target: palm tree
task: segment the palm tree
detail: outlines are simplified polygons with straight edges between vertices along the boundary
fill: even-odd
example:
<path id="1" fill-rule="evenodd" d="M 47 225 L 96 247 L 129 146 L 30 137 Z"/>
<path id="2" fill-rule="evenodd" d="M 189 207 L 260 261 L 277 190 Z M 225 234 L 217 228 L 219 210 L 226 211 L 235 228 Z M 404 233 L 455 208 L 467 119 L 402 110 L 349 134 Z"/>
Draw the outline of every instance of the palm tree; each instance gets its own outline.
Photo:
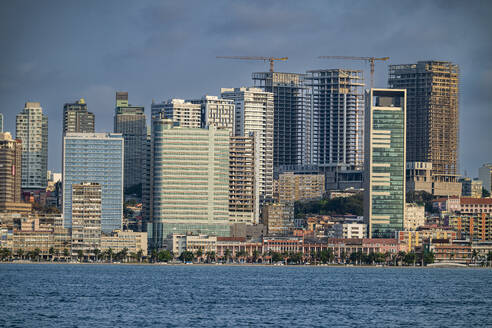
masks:
<path id="1" fill-rule="evenodd" d="M 137 258 L 140 263 L 142 261 L 143 251 L 141 250 L 140 249 L 137 253 Z"/>
<path id="2" fill-rule="evenodd" d="M 259 255 L 259 251 L 255 249 L 255 251 L 254 249 L 252 256 L 253 254 L 253 262 L 257 263 L 257 262 Z"/>
<path id="3" fill-rule="evenodd" d="M 54 247 L 50 247 L 49 250 L 49 254 L 51 258 L 51 260 L 52 262 L 54 258 L 54 254 L 55 252 Z"/>
<path id="4" fill-rule="evenodd" d="M 128 248 L 124 247 L 126 248 L 124 248 L 119 252 L 121 257 L 123 260 L 123 262 L 126 262 L 128 255 Z"/>
<path id="5" fill-rule="evenodd" d="M 39 248 L 35 248 L 33 252 L 33 255 L 37 260 L 39 263 L 40 258 L 39 258 L 41 251 Z"/>
<path id="6" fill-rule="evenodd" d="M 84 254 L 82 250 L 78 250 L 77 252 L 77 256 L 80 262 L 82 262 L 83 258 L 84 258 Z"/>
<path id="7" fill-rule="evenodd" d="M 112 264 L 113 256 L 114 254 L 112 249 L 110 248 L 109 247 L 106 251 L 107 257 L 109 257 L 110 264 L 111 262 Z"/>
<path id="8" fill-rule="evenodd" d="M 67 248 L 64 248 L 63 253 L 65 260 L 66 262 L 66 258 L 69 256 L 69 252 Z"/>
<path id="9" fill-rule="evenodd" d="M 21 260 L 25 259 L 24 258 L 24 250 L 22 249 L 18 249 L 17 252 L 17 256 L 20 257 Z"/>
<path id="10" fill-rule="evenodd" d="M 95 259 L 95 261 L 98 261 L 101 254 L 101 250 L 97 248 L 93 250 L 94 255 Z"/>
<path id="11" fill-rule="evenodd" d="M 202 248 L 200 248 L 196 251 L 196 255 L 198 262 L 200 262 L 203 255 L 203 251 Z"/>
<path id="12" fill-rule="evenodd" d="M 226 249 L 224 253 L 224 256 L 226 260 L 226 263 L 230 262 L 229 261 L 229 259 L 232 253 L 230 249 Z"/>

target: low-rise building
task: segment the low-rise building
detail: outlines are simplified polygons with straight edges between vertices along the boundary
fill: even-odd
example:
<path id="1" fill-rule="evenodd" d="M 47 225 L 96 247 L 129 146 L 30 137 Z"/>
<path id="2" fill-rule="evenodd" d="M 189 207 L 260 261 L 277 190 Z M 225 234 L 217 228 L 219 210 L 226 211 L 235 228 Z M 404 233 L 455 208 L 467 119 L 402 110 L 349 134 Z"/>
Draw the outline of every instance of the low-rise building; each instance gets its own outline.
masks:
<path id="1" fill-rule="evenodd" d="M 103 251 L 110 249 L 116 253 L 121 251 L 126 248 L 129 254 L 134 253 L 136 254 L 141 251 L 143 256 L 148 256 L 148 241 L 146 232 L 136 232 L 129 230 L 121 231 L 123 230 L 115 230 L 108 236 L 102 235 L 101 238 L 100 249 Z"/>
<path id="2" fill-rule="evenodd" d="M 276 199 L 280 202 L 291 202 L 321 199 L 325 191 L 325 178 L 324 174 L 297 174 L 293 172 L 286 172 L 280 174 L 277 182 L 278 186 L 278 193 Z"/>
<path id="3" fill-rule="evenodd" d="M 481 181 L 477 179 L 472 179 L 468 177 L 464 178 L 458 179 L 462 186 L 462 196 L 465 197 L 481 198 L 482 196 L 482 181 Z"/>
<path id="4" fill-rule="evenodd" d="M 351 222 L 349 223 L 337 223 L 333 225 L 334 234 L 334 238 L 352 239 L 353 238 L 361 239 L 367 237 L 367 225 L 362 223 Z"/>
<path id="5" fill-rule="evenodd" d="M 442 198 L 435 199 L 433 202 L 433 207 L 441 212 L 447 212 L 451 213 L 455 212 L 460 211 L 461 207 L 460 206 L 460 198 L 458 197 L 440 197 Z"/>
<path id="6" fill-rule="evenodd" d="M 457 238 L 461 239 L 487 241 L 492 241 L 492 215 L 485 213 L 473 215 L 467 215 L 453 216 L 449 218 L 449 225 L 457 231 Z"/>
<path id="7" fill-rule="evenodd" d="M 267 231 L 268 235 L 289 235 L 294 228 L 294 205 L 291 203 L 271 203 L 273 204 L 268 204 L 263 207 L 262 218 L 262 223 L 267 227 Z"/>
<path id="8" fill-rule="evenodd" d="M 404 230 L 415 230 L 419 227 L 425 225 L 425 207 L 412 203 L 405 203 L 405 207 Z"/>
<path id="9" fill-rule="evenodd" d="M 405 252 L 415 251 L 419 247 L 423 246 L 425 241 L 434 239 L 439 240 L 447 239 L 452 240 L 456 239 L 457 235 L 456 231 L 452 230 L 451 228 L 435 227 L 424 226 L 415 231 L 399 231 L 397 234 L 397 238 L 400 243 L 405 246 Z"/>
<path id="10" fill-rule="evenodd" d="M 434 262 L 452 262 L 456 263 L 467 264 L 471 263 L 472 257 L 472 246 L 468 243 L 460 243 L 452 240 L 446 239 L 439 240 L 432 240 L 429 245 L 429 250 L 434 253 Z"/>
<path id="11" fill-rule="evenodd" d="M 477 214 L 481 213 L 492 214 L 492 198 L 479 198 L 465 197 L 461 197 L 460 200 L 460 210 L 459 210 L 461 214 Z"/>

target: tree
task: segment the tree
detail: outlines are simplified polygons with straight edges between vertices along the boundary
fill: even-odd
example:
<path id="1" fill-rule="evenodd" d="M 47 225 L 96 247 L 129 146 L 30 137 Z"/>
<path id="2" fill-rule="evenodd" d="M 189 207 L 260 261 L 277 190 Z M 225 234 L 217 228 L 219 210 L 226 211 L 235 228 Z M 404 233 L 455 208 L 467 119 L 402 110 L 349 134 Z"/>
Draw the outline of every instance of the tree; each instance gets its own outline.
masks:
<path id="1" fill-rule="evenodd" d="M 136 253 L 136 255 L 138 262 L 141 262 L 142 261 L 143 253 L 143 252 L 144 251 L 140 250 Z"/>
<path id="2" fill-rule="evenodd" d="M 272 255 L 272 262 L 278 262 L 283 261 L 283 257 L 282 254 L 281 254 L 277 252 L 272 252 L 271 257 Z"/>
<path id="3" fill-rule="evenodd" d="M 179 257 L 179 259 L 183 262 L 192 262 L 194 260 L 194 256 L 193 252 L 189 251 L 183 251 Z"/>
<path id="4" fill-rule="evenodd" d="M 64 248 L 63 253 L 65 260 L 67 260 L 65 259 L 69 256 L 69 252 L 67 248 Z"/>
<path id="5" fill-rule="evenodd" d="M 209 251 L 206 253 L 207 261 L 208 263 L 213 262 L 214 262 L 216 258 L 216 254 L 215 251 Z"/>
<path id="6" fill-rule="evenodd" d="M 128 255 L 128 248 L 124 247 L 126 248 L 124 248 L 119 252 L 119 256 L 123 261 L 124 263 L 127 259 Z"/>
<path id="7" fill-rule="evenodd" d="M 410 252 L 406 254 L 403 260 L 407 265 L 413 264 L 414 265 L 415 265 L 416 259 L 416 254 L 414 252 Z"/>
<path id="8" fill-rule="evenodd" d="M 232 253 L 230 249 L 226 249 L 224 253 L 224 256 L 226 260 L 226 262 L 229 262 L 229 259 Z"/>
<path id="9" fill-rule="evenodd" d="M 40 256 L 41 250 L 39 248 L 35 248 L 33 252 L 33 257 L 38 261 L 40 260 Z"/>
<path id="10" fill-rule="evenodd" d="M 429 251 L 425 250 L 423 256 L 423 261 L 424 265 L 426 265 L 434 263 L 434 253 L 431 251 Z"/>
<path id="11" fill-rule="evenodd" d="M 289 254 L 289 258 L 288 262 L 297 264 L 301 264 L 303 256 L 304 255 L 300 252 L 293 252 Z"/>
<path id="12" fill-rule="evenodd" d="M 482 188 L 482 196 L 483 198 L 490 197 L 491 195 L 489 191 L 483 187 Z"/>
<path id="13" fill-rule="evenodd" d="M 80 262 L 81 261 L 82 261 L 84 257 L 83 251 L 82 250 L 78 250 L 77 252 L 77 256 Z"/>
<path id="14" fill-rule="evenodd" d="M 259 251 L 255 249 L 252 254 L 253 256 L 253 261 L 255 264 L 258 260 L 259 256 Z"/>
<path id="15" fill-rule="evenodd" d="M 112 248 L 108 248 L 106 251 L 107 259 L 108 257 L 111 264 L 113 260 L 113 256 L 114 254 Z"/>
<path id="16" fill-rule="evenodd" d="M 156 249 L 153 249 L 151 253 L 151 261 L 152 263 L 157 261 L 158 257 L 158 253 Z"/>
<path id="17" fill-rule="evenodd" d="M 474 264 L 475 262 L 476 264 L 477 256 L 478 258 L 478 253 L 476 249 L 473 249 L 471 257 Z"/>
<path id="18" fill-rule="evenodd" d="M 49 249 L 49 253 L 51 260 L 52 262 L 54 258 L 54 256 L 55 251 L 54 247 L 50 247 Z"/>
<path id="19" fill-rule="evenodd" d="M 22 261 L 24 258 L 24 250 L 22 249 L 18 249 L 17 251 L 17 255 Z"/>
<path id="20" fill-rule="evenodd" d="M 162 250 L 158 252 L 157 257 L 159 262 L 168 262 L 174 258 L 169 250 Z"/>
<path id="21" fill-rule="evenodd" d="M 96 261 L 98 261 L 100 257 L 101 254 L 101 250 L 100 250 L 96 248 L 96 249 L 93 250 L 94 256 Z"/>
<path id="22" fill-rule="evenodd" d="M 200 247 L 196 252 L 196 257 L 198 258 L 199 262 L 200 260 L 203 255 L 203 251 Z"/>

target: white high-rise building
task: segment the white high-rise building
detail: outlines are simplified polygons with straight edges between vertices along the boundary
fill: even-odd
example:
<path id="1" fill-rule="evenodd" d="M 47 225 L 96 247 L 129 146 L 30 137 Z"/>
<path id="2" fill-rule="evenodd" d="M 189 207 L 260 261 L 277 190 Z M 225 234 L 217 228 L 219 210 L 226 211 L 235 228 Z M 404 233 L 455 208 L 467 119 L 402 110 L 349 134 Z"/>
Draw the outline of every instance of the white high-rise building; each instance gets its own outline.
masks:
<path id="1" fill-rule="evenodd" d="M 27 189 L 45 189 L 47 185 L 48 144 L 48 116 L 43 114 L 42 108 L 39 102 L 27 102 L 24 109 L 16 116 L 16 138 L 22 140 L 22 188 Z"/>
<path id="2" fill-rule="evenodd" d="M 182 99 L 170 99 L 170 100 L 157 104 L 152 102 L 151 109 L 151 115 L 152 119 L 156 119 L 161 118 L 160 112 L 165 116 L 163 118 L 172 120 L 174 122 L 179 122 L 179 127 L 194 128 L 201 128 L 201 105 L 188 102 Z"/>
<path id="3" fill-rule="evenodd" d="M 487 163 L 489 164 L 483 164 L 483 166 L 479 168 L 479 178 L 482 182 L 483 184 L 483 188 L 490 192 L 491 191 L 492 183 L 492 163 Z"/>
<path id="4" fill-rule="evenodd" d="M 194 104 L 200 104 L 201 108 L 201 126 L 204 128 L 208 126 L 214 126 L 218 128 L 224 128 L 229 129 L 231 137 L 235 135 L 234 126 L 235 110 L 234 101 L 230 99 L 222 99 L 215 96 L 204 95 L 201 99 L 193 100 L 188 101 Z"/>
<path id="5" fill-rule="evenodd" d="M 260 203 L 273 198 L 273 158 L 274 120 L 274 104 L 273 93 L 264 91 L 258 88 L 221 88 L 221 98 L 234 100 L 235 108 L 235 136 L 247 136 L 251 133 L 256 133 L 258 140 L 258 175 L 258 180 Z"/>

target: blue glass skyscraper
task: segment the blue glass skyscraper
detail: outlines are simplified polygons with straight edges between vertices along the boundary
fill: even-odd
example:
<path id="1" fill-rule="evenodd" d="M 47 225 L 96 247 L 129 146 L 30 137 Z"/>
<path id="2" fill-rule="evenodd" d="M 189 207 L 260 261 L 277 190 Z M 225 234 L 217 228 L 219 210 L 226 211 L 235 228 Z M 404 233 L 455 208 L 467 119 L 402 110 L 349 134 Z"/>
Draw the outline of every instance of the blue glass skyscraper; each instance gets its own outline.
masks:
<path id="1" fill-rule="evenodd" d="M 107 233 L 117 229 L 121 229 L 123 213 L 124 155 L 124 141 L 121 134 L 105 133 L 67 133 L 64 138 L 63 151 L 63 204 L 64 226 L 70 229 L 72 217 L 72 184 L 76 184 L 85 182 L 100 183 L 102 190 L 101 223 L 102 227 L 102 231 Z"/>

